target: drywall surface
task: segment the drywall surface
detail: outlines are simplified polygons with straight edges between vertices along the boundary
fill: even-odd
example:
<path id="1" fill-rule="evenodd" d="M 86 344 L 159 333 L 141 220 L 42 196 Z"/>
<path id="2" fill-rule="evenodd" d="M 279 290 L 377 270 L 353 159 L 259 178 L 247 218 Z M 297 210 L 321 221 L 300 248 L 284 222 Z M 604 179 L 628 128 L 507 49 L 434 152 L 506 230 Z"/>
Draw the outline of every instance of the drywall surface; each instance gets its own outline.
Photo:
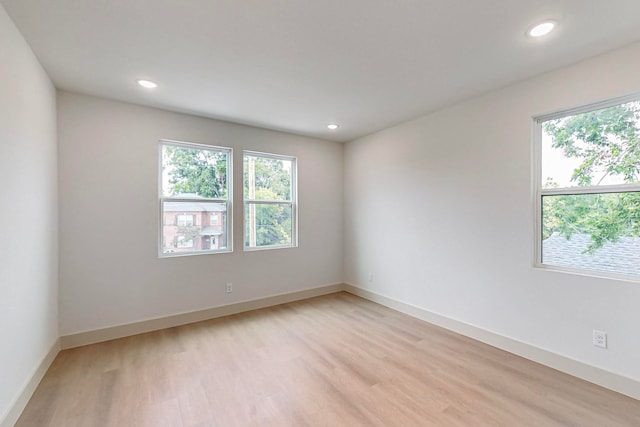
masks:
<path id="1" fill-rule="evenodd" d="M 71 93 L 59 92 L 60 234 L 60 329 L 64 335 L 156 318 L 342 282 L 342 254 L 343 144 L 296 136 Z M 160 138 L 229 147 L 234 149 L 234 253 L 158 258 L 159 203 L 158 198 L 158 142 Z M 244 252 L 242 226 L 242 149 L 293 156 L 298 158 L 299 248 Z M 225 293 L 226 282 L 233 282 L 233 293 Z"/>
<path id="2" fill-rule="evenodd" d="M 640 340 L 637 335 L 640 322 L 640 283 L 575 275 L 534 268 L 534 200 L 532 186 L 532 116 L 640 91 L 640 44 L 635 44 L 585 62 L 532 79 L 348 143 L 345 149 L 345 281 L 377 293 L 589 364 L 640 381 Z M 605 350 L 592 345 L 593 328 L 609 333 L 609 348 Z"/>
<path id="3" fill-rule="evenodd" d="M 0 110 L 0 225 L 0 377 L 0 424 L 57 338 L 58 291 L 57 206 L 56 113 L 56 92 L 50 80 L 27 44 L 1 5 L 0 8 Z"/>

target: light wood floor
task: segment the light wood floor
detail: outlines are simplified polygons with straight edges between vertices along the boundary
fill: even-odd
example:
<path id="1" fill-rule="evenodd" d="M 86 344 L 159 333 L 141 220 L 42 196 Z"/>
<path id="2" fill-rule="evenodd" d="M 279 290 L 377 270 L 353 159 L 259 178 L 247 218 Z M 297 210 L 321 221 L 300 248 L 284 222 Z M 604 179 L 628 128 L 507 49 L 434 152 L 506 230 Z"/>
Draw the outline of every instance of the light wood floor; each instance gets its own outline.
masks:
<path id="1" fill-rule="evenodd" d="M 280 306 L 60 352 L 18 422 L 17 426 L 101 427 L 106 426 L 297 426 L 640 426 L 640 401 L 634 400 L 345 293 L 340 293 Z"/>

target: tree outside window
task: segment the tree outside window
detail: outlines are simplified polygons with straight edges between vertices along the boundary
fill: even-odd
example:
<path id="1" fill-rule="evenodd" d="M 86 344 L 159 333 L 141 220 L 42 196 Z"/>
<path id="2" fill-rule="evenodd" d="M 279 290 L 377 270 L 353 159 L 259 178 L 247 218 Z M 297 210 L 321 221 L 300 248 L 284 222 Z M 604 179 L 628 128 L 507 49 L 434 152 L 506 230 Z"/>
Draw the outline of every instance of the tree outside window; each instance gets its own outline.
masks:
<path id="1" fill-rule="evenodd" d="M 566 114 L 538 120 L 541 167 L 538 191 L 541 213 L 541 263 L 546 264 L 627 274 L 640 274 L 640 262 L 636 256 L 640 241 L 640 101 L 632 100 L 573 114 Z"/>
<path id="2" fill-rule="evenodd" d="M 243 159 L 244 177 L 245 231 L 245 249 L 296 246 L 295 226 L 296 214 L 295 189 L 296 158 L 261 153 L 245 152 Z"/>
<path id="3" fill-rule="evenodd" d="M 160 240 L 160 256 L 182 255 L 209 252 L 227 252 L 231 251 L 230 232 L 231 183 L 229 177 L 231 161 L 231 149 L 227 148 L 169 141 L 160 141 L 160 170 L 160 198 L 162 222 Z"/>

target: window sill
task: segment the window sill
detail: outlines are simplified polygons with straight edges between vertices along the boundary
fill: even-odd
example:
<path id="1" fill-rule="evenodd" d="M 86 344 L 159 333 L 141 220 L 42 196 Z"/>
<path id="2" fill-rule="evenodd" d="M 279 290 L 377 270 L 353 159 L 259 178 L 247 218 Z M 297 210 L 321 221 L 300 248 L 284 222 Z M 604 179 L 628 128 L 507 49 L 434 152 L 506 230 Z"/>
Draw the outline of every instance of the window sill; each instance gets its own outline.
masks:
<path id="1" fill-rule="evenodd" d="M 276 245 L 272 246 L 252 247 L 244 247 L 242 251 L 247 252 L 262 251 L 269 250 L 282 249 L 286 249 L 297 248 L 298 247 L 297 243 L 296 245 L 291 244 L 293 245 Z"/>
<path id="2" fill-rule="evenodd" d="M 617 273 L 595 270 L 586 270 L 540 263 L 535 263 L 533 268 L 540 270 L 569 274 L 593 278 L 615 280 L 636 283 L 640 283 L 640 276 Z"/>
<path id="3" fill-rule="evenodd" d="M 189 256 L 212 255 L 221 254 L 226 254 L 233 253 L 233 249 L 229 249 L 225 250 L 206 251 L 188 252 L 184 252 L 164 253 L 160 253 L 157 257 L 161 259 L 166 258 L 186 257 Z"/>

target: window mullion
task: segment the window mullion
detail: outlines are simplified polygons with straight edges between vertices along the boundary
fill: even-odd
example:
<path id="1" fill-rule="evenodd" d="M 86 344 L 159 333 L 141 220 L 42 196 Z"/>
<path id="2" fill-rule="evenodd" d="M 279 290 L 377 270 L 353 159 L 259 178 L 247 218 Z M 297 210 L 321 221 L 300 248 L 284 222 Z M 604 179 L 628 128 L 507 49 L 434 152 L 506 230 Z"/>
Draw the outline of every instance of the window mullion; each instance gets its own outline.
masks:
<path id="1" fill-rule="evenodd" d="M 282 200 L 265 200 L 247 199 L 249 200 L 245 200 L 245 204 L 267 204 L 276 205 L 285 204 L 292 205 L 293 203 L 292 201 Z"/>
<path id="2" fill-rule="evenodd" d="M 540 189 L 540 196 L 553 195 L 566 195 L 589 194 L 617 193 L 636 192 L 640 191 L 640 184 L 624 184 L 622 185 L 594 186 L 576 187 L 551 188 L 547 189 Z"/>
<path id="3" fill-rule="evenodd" d="M 227 198 L 222 199 L 204 198 L 196 198 L 198 199 L 190 198 L 183 198 L 167 196 L 165 197 L 160 197 L 161 201 L 166 202 L 181 202 L 185 203 L 192 202 L 215 203 L 228 203 L 230 200 Z"/>

